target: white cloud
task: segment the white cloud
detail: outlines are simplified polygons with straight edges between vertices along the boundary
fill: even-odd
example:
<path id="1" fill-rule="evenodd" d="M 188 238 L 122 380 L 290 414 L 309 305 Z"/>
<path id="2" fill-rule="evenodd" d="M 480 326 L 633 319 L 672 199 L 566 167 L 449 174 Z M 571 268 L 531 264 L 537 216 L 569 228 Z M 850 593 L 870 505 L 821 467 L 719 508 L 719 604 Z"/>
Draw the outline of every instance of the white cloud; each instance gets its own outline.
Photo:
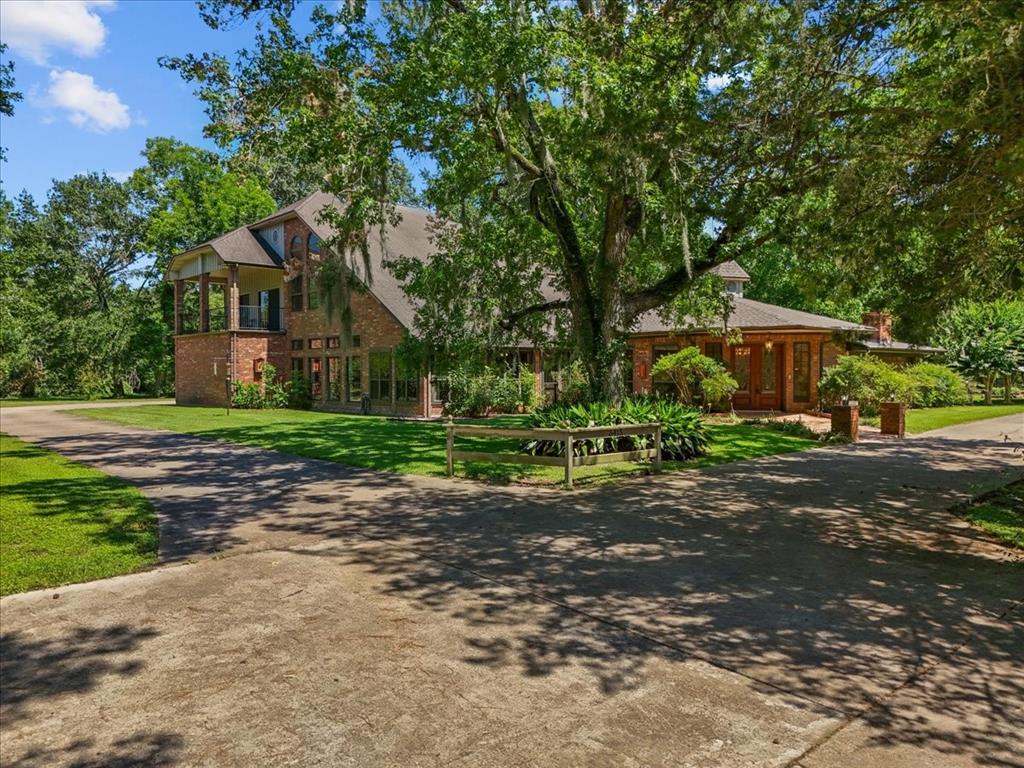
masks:
<path id="1" fill-rule="evenodd" d="M 54 70 L 49 73 L 50 85 L 48 92 L 48 105 L 66 111 L 69 121 L 73 124 L 103 133 L 116 129 L 127 128 L 132 122 L 128 108 L 114 91 L 109 91 L 99 88 L 91 76 L 77 72 L 66 70 Z"/>
<path id="2" fill-rule="evenodd" d="M 714 74 L 706 77 L 705 82 L 707 88 L 713 92 L 719 91 L 731 83 L 734 78 L 733 74 L 726 73 L 722 74 Z"/>
<path id="3" fill-rule="evenodd" d="M 114 0 L 3 0 L 0 4 L 0 26 L 4 41 L 11 49 L 38 64 L 46 64 L 50 52 L 58 50 L 68 50 L 79 56 L 94 56 L 102 50 L 107 31 L 100 17 L 93 9 L 114 7 Z"/>

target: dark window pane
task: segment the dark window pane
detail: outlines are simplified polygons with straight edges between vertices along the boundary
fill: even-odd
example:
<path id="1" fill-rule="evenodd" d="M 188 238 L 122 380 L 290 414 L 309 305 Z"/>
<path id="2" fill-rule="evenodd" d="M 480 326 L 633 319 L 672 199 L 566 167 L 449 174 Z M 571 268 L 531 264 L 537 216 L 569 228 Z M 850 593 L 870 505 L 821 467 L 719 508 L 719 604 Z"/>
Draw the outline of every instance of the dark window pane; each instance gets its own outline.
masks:
<path id="1" fill-rule="evenodd" d="M 298 312 L 303 310 L 303 286 L 304 280 L 301 272 L 294 276 L 291 282 L 290 305 L 291 311 Z"/>
<path id="2" fill-rule="evenodd" d="M 705 345 L 704 355 L 720 362 L 723 362 L 723 344 L 720 342 L 707 342 Z"/>
<path id="3" fill-rule="evenodd" d="M 810 346 L 808 342 L 796 342 L 793 346 L 793 393 L 795 401 L 804 402 L 810 402 L 810 368 L 811 364 L 810 353 Z"/>
<path id="4" fill-rule="evenodd" d="M 371 399 L 378 401 L 391 400 L 391 350 L 377 350 L 369 352 L 369 363 L 370 393 Z"/>
<path id="5" fill-rule="evenodd" d="M 320 295 L 319 288 L 311 275 L 308 279 L 307 291 L 308 297 L 308 309 L 317 309 L 320 305 Z"/>
<path id="6" fill-rule="evenodd" d="M 289 249 L 289 257 L 293 259 L 301 259 L 303 256 L 303 242 L 300 236 L 296 235 L 291 239 Z"/>
<path id="7" fill-rule="evenodd" d="M 304 346 L 304 339 L 292 339 L 291 342 L 291 350 L 302 350 Z"/>
<path id="8" fill-rule="evenodd" d="M 291 369 L 293 373 L 298 373 L 304 375 L 304 358 L 294 357 L 291 360 Z"/>
<path id="9" fill-rule="evenodd" d="M 319 254 L 321 251 L 320 245 L 320 241 L 317 235 L 310 233 L 308 237 L 308 249 L 309 253 L 314 254 Z"/>

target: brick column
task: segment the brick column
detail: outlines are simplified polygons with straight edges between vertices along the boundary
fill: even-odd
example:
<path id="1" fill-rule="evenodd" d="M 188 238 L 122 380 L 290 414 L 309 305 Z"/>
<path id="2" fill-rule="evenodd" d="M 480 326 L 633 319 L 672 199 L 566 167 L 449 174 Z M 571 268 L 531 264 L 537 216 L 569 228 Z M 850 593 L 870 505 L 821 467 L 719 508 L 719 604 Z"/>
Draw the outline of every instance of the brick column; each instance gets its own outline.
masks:
<path id="1" fill-rule="evenodd" d="M 831 411 L 831 430 L 833 433 L 846 435 L 852 442 L 857 442 L 859 437 L 859 407 L 856 405 L 834 405 Z"/>
<path id="2" fill-rule="evenodd" d="M 239 300 L 238 269 L 238 265 L 230 265 L 227 281 L 226 290 L 226 297 L 228 330 L 235 331 L 239 329 Z"/>
<path id="3" fill-rule="evenodd" d="M 177 278 L 174 282 L 174 327 L 176 336 L 184 333 L 184 299 L 185 281 Z"/>
<path id="4" fill-rule="evenodd" d="M 209 312 L 209 274 L 205 272 L 200 275 L 200 281 L 199 285 L 200 289 L 199 303 L 200 321 L 200 331 L 205 333 L 210 331 Z"/>
<path id="5" fill-rule="evenodd" d="M 906 408 L 904 404 L 899 402 L 883 402 L 880 408 L 880 430 L 882 434 L 888 435 L 892 435 L 902 438 L 905 436 L 905 414 Z"/>

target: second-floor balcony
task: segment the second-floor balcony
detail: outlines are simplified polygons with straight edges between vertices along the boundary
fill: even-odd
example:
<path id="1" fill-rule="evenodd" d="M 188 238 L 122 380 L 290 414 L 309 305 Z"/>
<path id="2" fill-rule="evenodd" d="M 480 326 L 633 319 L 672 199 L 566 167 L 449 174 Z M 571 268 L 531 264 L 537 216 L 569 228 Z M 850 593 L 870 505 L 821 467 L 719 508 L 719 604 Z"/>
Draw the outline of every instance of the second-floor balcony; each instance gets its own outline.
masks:
<path id="1" fill-rule="evenodd" d="M 251 331 L 283 331 L 279 310 L 274 312 L 269 306 L 251 305 L 240 305 L 237 329 Z M 200 321 L 202 316 L 197 312 L 184 312 L 182 318 L 181 334 L 193 334 L 203 332 L 215 332 L 227 330 L 229 325 L 226 309 L 207 310 L 207 323 L 205 327 Z"/>

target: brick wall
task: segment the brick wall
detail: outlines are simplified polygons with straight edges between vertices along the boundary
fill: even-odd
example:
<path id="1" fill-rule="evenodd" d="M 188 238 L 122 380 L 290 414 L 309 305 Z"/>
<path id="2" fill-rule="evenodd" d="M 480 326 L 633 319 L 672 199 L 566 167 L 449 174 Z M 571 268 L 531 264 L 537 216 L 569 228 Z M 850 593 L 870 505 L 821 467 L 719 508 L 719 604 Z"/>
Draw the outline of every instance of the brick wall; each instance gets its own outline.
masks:
<path id="1" fill-rule="evenodd" d="M 175 384 L 176 400 L 177 404 L 225 406 L 226 402 L 225 381 L 228 375 L 229 332 L 175 336 Z"/>
<path id="2" fill-rule="evenodd" d="M 309 309 L 308 276 L 315 265 L 307 251 L 308 238 L 310 231 L 302 221 L 295 219 L 284 222 L 284 243 L 286 256 L 290 254 L 292 238 L 298 236 L 302 244 L 301 253 L 297 258 L 288 258 L 293 271 L 302 270 L 303 311 L 291 311 L 292 281 L 285 281 L 283 285 L 286 338 L 284 342 L 285 356 L 290 359 L 280 368 L 290 373 L 292 357 L 304 360 L 304 370 L 309 371 L 309 358 L 320 358 L 323 382 L 320 406 L 343 411 L 358 411 L 360 404 L 327 400 L 330 385 L 327 381 L 327 357 L 340 358 L 336 368 L 344 377 L 344 354 L 359 356 L 361 363 L 361 387 L 364 392 L 369 390 L 369 354 L 371 350 L 394 350 L 402 341 L 404 328 L 385 306 L 368 292 L 353 292 L 351 296 L 352 322 L 352 336 L 359 336 L 360 346 L 349 350 L 327 349 L 326 338 L 342 335 L 340 317 L 329 318 L 324 307 Z M 414 402 L 373 403 L 374 412 L 393 412 L 410 415 L 430 415 L 427 376 L 422 376 L 418 385 L 419 400 Z M 324 339 L 323 348 L 318 350 L 309 349 L 309 339 Z M 303 340 L 302 350 L 291 350 L 292 340 Z M 395 371 L 393 366 L 392 375 L 392 390 L 394 390 Z"/>

